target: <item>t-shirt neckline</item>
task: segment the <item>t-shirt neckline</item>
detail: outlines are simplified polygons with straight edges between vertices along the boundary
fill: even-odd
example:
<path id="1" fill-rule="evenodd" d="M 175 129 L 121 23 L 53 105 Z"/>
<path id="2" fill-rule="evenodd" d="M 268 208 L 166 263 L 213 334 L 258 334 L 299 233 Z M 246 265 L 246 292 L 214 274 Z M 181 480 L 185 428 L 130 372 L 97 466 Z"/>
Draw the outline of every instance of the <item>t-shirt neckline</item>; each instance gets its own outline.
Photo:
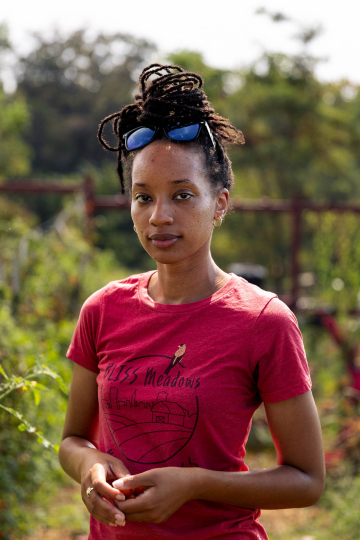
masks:
<path id="1" fill-rule="evenodd" d="M 182 304 L 172 305 L 174 304 L 165 304 L 154 302 L 152 298 L 149 295 L 147 290 L 150 279 L 153 274 L 157 272 L 157 270 L 153 271 L 147 272 L 140 277 L 138 288 L 138 294 L 141 302 L 149 308 L 156 311 L 178 313 L 183 312 L 187 312 L 207 307 L 226 295 L 234 288 L 237 276 L 231 272 L 229 281 L 221 288 L 212 295 L 204 299 L 198 301 Z"/>

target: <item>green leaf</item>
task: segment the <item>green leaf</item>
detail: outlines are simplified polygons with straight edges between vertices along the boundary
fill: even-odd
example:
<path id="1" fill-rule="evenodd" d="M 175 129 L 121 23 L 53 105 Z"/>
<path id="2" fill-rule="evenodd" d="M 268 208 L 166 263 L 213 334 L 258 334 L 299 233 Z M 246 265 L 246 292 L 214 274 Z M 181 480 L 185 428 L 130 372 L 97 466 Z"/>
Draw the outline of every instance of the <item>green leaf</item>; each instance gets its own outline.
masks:
<path id="1" fill-rule="evenodd" d="M 60 375 L 53 371 L 48 367 L 44 364 L 38 369 L 37 373 L 40 374 L 40 373 L 45 374 L 51 377 L 57 381 L 60 388 L 66 396 L 68 393 L 67 388 L 63 380 Z"/>
<path id="2" fill-rule="evenodd" d="M 37 388 L 33 387 L 32 386 L 33 395 L 34 393 L 34 398 L 36 406 L 38 406 L 40 402 L 41 398 L 41 394 L 39 390 Z"/>
<path id="3" fill-rule="evenodd" d="M 27 426 L 23 423 L 22 423 L 18 425 L 18 430 L 21 431 L 25 431 L 27 430 Z"/>
<path id="4" fill-rule="evenodd" d="M 42 384 L 37 382 L 36 388 L 40 390 L 47 390 L 47 387 L 46 386 Z"/>
<path id="5" fill-rule="evenodd" d="M 3 376 L 5 378 L 8 380 L 9 379 L 4 369 L 0 363 L 0 372 Z"/>
<path id="6" fill-rule="evenodd" d="M 57 381 L 59 385 L 60 388 L 65 395 L 68 395 L 68 391 L 66 386 L 63 380 L 60 376 L 58 376 Z"/>
<path id="7" fill-rule="evenodd" d="M 44 373 L 55 379 L 56 379 L 60 376 L 59 375 L 46 366 L 42 371 Z"/>

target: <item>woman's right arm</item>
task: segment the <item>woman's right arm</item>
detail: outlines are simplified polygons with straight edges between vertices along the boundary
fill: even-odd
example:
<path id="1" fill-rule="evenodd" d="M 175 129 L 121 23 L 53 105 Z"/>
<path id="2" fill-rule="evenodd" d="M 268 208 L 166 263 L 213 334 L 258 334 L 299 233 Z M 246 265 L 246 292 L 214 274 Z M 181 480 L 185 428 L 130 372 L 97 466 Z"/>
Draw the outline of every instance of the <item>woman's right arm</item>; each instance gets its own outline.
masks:
<path id="1" fill-rule="evenodd" d="M 122 462 L 113 456 L 100 452 L 91 441 L 94 423 L 98 416 L 98 390 L 96 378 L 97 374 L 75 363 L 63 435 L 63 440 L 60 447 L 59 456 L 60 462 L 65 472 L 81 485 L 81 492 L 83 501 L 89 512 L 94 518 L 106 525 L 121 525 L 125 523 L 125 516 L 110 502 L 103 498 L 120 500 L 125 498 L 123 494 L 108 483 L 125 476 L 129 472 Z M 93 488 L 88 496 L 85 491 L 89 488 Z"/>

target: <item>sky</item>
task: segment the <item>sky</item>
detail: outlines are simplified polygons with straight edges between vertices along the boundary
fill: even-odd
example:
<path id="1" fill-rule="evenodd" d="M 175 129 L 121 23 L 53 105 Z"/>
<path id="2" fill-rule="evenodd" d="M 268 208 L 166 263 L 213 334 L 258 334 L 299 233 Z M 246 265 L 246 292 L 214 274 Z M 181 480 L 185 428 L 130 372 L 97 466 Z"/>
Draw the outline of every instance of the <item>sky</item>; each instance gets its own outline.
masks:
<path id="1" fill-rule="evenodd" d="M 38 31 L 49 37 L 56 27 L 65 34 L 80 28 L 86 28 L 90 34 L 101 32 L 108 33 L 123 32 L 155 42 L 160 50 L 154 61 L 161 61 L 167 53 L 183 49 L 195 50 L 203 53 L 206 62 L 216 67 L 227 68 L 239 68 L 250 64 L 260 57 L 263 51 L 293 53 L 301 51 L 301 44 L 293 37 L 303 28 L 309 26 L 321 26 L 324 32 L 308 47 L 311 54 L 328 60 L 319 63 L 316 70 L 319 78 L 324 81 L 335 81 L 346 79 L 355 84 L 360 84 L 360 33 L 359 29 L 360 15 L 360 2 L 356 0 L 343 0 L 339 2 L 328 0 L 303 0 L 297 3 L 286 0 L 225 0 L 216 1 L 210 0 L 206 3 L 202 0 L 128 0 L 107 0 L 103 2 L 93 2 L 82 0 L 63 0 L 55 3 L 42 0 L 18 0 L 13 2 L 2 0 L 0 10 L 0 22 L 7 22 L 11 41 L 18 51 L 27 52 L 31 49 L 33 42 L 30 36 L 31 31 Z M 281 12 L 290 17 L 292 21 L 275 24 L 265 15 L 256 15 L 256 10 L 262 7 L 271 12 Z"/>

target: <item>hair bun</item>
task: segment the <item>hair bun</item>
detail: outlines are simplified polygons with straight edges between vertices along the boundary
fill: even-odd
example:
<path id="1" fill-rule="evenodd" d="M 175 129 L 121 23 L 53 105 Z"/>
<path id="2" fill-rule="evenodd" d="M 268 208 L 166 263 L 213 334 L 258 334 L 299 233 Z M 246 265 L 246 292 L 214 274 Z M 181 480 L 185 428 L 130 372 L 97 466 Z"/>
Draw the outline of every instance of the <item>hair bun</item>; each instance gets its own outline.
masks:
<path id="1" fill-rule="evenodd" d="M 152 123 L 158 125 L 168 125 L 174 119 L 178 123 L 185 121 L 197 121 L 208 118 L 210 114 L 216 112 L 210 106 L 205 93 L 202 89 L 203 83 L 202 77 L 196 73 L 188 72 L 179 66 L 175 65 L 152 64 L 143 70 L 139 79 L 139 89 L 141 93 L 139 103 L 139 105 L 141 100 L 141 112 L 138 118 L 140 124 Z"/>
<path id="2" fill-rule="evenodd" d="M 122 165 L 122 157 L 126 158 L 128 154 L 123 142 L 123 135 L 129 131 L 141 125 L 152 125 L 163 127 L 188 123 L 195 123 L 202 120 L 206 120 L 217 143 L 217 148 L 216 152 L 218 163 L 227 163 L 226 167 L 230 171 L 230 163 L 225 155 L 225 148 L 231 144 L 236 143 L 244 144 L 245 140 L 241 131 L 231 125 L 230 121 L 218 115 L 211 106 L 203 89 L 203 79 L 199 74 L 186 71 L 178 65 L 165 65 L 154 63 L 144 69 L 139 78 L 139 92 L 135 96 L 134 103 L 126 106 L 119 111 L 103 119 L 99 127 L 98 136 L 100 142 L 107 150 L 118 151 L 118 172 L 124 193 L 124 181 Z M 113 121 L 113 129 L 118 141 L 118 147 L 111 147 L 103 137 L 103 129 L 108 121 Z M 228 180 L 225 187 L 230 187 L 232 181 Z M 229 171 L 224 176 L 230 175 Z"/>

